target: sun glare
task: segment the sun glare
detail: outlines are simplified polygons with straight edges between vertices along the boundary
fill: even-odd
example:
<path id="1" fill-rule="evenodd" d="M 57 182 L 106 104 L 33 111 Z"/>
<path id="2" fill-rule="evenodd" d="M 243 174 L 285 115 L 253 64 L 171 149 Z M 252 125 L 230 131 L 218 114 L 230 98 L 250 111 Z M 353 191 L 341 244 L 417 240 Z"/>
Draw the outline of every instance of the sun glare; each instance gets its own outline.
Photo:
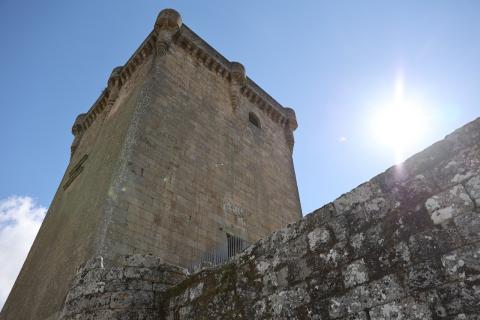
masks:
<path id="1" fill-rule="evenodd" d="M 376 110 L 372 119 L 371 127 L 376 140 L 383 145 L 392 148 L 394 153 L 396 164 L 404 160 L 406 149 L 413 146 L 424 134 L 427 126 L 427 119 L 424 107 L 417 101 L 405 97 L 404 90 L 403 78 L 399 77 L 396 82 L 395 90 L 395 94 L 392 102 L 388 103 Z"/>

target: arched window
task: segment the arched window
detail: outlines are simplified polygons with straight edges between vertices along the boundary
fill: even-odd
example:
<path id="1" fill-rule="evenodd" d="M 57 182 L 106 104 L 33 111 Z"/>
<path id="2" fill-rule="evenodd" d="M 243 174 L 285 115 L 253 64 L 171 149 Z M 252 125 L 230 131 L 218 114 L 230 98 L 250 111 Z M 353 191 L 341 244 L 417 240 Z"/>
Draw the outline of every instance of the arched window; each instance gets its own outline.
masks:
<path id="1" fill-rule="evenodd" d="M 260 121 L 258 117 L 252 112 L 250 112 L 249 115 L 249 122 L 258 128 L 261 128 Z"/>

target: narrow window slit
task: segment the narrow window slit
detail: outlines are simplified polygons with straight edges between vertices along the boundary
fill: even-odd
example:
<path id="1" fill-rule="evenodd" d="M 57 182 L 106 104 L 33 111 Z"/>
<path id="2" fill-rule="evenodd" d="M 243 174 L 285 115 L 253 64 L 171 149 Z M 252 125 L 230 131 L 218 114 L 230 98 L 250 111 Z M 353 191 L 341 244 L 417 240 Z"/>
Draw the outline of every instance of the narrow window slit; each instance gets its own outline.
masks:
<path id="1" fill-rule="evenodd" d="M 249 115 L 249 122 L 258 128 L 261 128 L 260 121 L 258 117 L 252 112 L 250 112 Z"/>

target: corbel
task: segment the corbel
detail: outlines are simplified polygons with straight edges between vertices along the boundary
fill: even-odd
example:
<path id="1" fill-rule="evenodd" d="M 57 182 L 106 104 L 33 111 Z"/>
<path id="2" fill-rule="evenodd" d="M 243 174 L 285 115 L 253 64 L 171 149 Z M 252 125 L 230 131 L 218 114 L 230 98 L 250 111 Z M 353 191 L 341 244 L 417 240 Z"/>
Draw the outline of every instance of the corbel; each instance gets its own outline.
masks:
<path id="1" fill-rule="evenodd" d="M 235 112 L 239 106 L 239 102 L 242 88 L 246 85 L 246 74 L 245 69 L 243 65 L 237 62 L 230 62 L 230 74 L 231 78 L 230 91 L 230 95 L 232 103 L 233 111 Z"/>
<path id="2" fill-rule="evenodd" d="M 76 150 L 86 129 L 84 125 L 85 120 L 87 116 L 87 114 L 83 113 L 79 115 L 78 115 L 73 125 L 71 130 L 73 135 L 74 135 L 74 139 L 71 146 L 71 157 L 72 157 Z"/>
<path id="3" fill-rule="evenodd" d="M 121 76 L 123 68 L 120 66 L 113 69 L 108 81 L 107 92 L 108 90 L 108 97 L 106 103 L 106 108 L 104 118 L 106 118 L 111 110 L 117 98 L 118 98 L 122 82 L 121 80 Z"/>
<path id="4" fill-rule="evenodd" d="M 285 108 L 284 110 L 287 118 L 285 128 L 284 128 L 286 139 L 287 144 L 291 152 L 293 152 L 294 142 L 294 138 L 293 131 L 297 129 L 298 125 L 296 118 L 295 112 L 293 109 L 289 108 Z"/>

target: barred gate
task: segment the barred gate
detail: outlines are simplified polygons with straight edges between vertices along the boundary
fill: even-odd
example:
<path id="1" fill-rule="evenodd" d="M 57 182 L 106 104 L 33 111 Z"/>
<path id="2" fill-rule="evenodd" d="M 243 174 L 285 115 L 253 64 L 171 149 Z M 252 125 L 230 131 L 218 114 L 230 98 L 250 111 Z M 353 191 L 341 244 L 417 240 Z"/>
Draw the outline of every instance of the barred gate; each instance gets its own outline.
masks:
<path id="1" fill-rule="evenodd" d="M 221 245 L 207 252 L 196 262 L 191 265 L 188 269 L 191 272 L 195 272 L 207 267 L 211 267 L 223 264 L 230 258 L 241 252 L 245 249 L 250 245 L 247 241 L 233 235 L 227 234 L 227 241 Z"/>

